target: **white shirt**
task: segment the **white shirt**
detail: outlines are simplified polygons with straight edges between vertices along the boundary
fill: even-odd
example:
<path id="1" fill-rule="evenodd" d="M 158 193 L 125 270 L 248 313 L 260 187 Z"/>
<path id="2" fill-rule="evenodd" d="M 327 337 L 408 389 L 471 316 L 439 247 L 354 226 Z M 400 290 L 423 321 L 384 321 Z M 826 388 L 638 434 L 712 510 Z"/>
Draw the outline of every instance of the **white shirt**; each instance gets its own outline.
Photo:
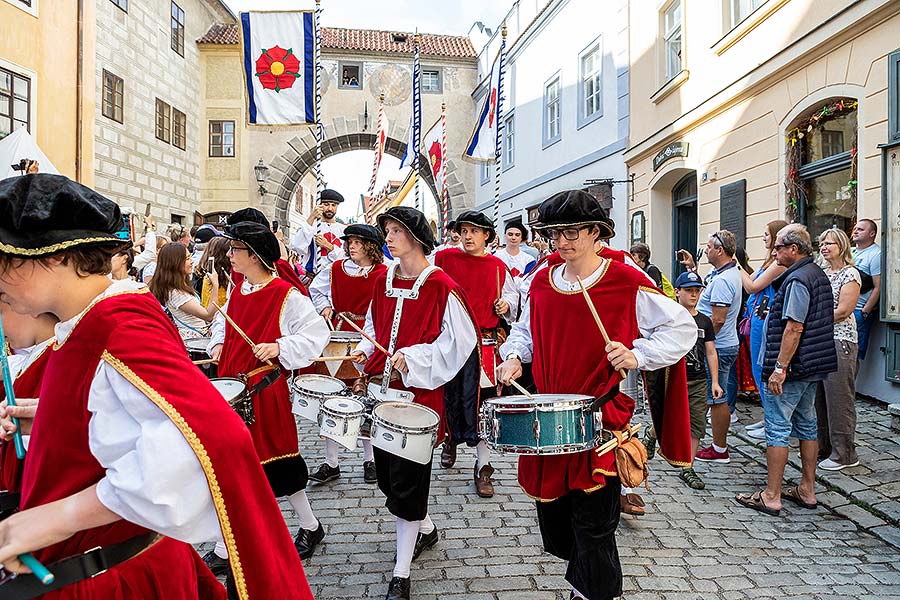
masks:
<path id="1" fill-rule="evenodd" d="M 40 357 L 50 344 L 54 342 L 56 338 L 52 337 L 33 346 L 19 349 L 13 349 L 11 354 L 8 358 L 8 363 L 10 370 L 13 383 Z M 23 434 L 22 437 L 25 448 L 28 449 L 30 438 L 29 434 Z"/>
<path id="2" fill-rule="evenodd" d="M 322 235 L 335 246 L 333 250 L 322 256 L 320 247 L 316 246 L 316 257 L 313 271 L 317 274 L 335 261 L 345 256 L 342 246 L 343 242 L 340 238 L 346 226 L 338 222 L 328 223 L 318 219 L 314 225 L 310 225 L 305 221 L 301 221 L 298 232 L 292 236 L 290 241 L 291 247 L 300 257 L 301 264 L 305 269 L 309 260 L 310 248 L 316 235 Z"/>
<path id="3" fill-rule="evenodd" d="M 654 370 L 677 363 L 693 346 L 697 336 L 697 327 L 691 314 L 678 303 L 659 293 L 639 290 L 636 296 L 635 305 L 638 327 L 642 337 L 632 341 L 634 354 L 640 370 Z M 530 303 L 526 303 L 517 323 L 513 325 L 507 340 L 500 348 L 500 353 L 504 360 L 517 353 L 523 363 L 532 361 L 533 342 L 530 327 Z M 553 282 L 559 289 L 567 291 L 580 291 L 579 284 L 565 281 L 562 276 L 563 268 L 557 267 L 552 270 Z M 594 283 L 604 271 L 604 263 L 595 272 L 582 280 L 586 288 Z M 598 330 L 589 333 L 600 335 Z M 568 335 L 574 332 L 559 332 Z M 619 340 L 627 345 L 629 341 Z"/>
<path id="4" fill-rule="evenodd" d="M 504 262 L 517 279 L 523 276 L 528 265 L 536 261 L 533 257 L 527 253 L 521 250 L 517 255 L 513 256 L 505 248 L 501 248 L 494 255 Z"/>
<path id="5" fill-rule="evenodd" d="M 310 297 L 317 312 L 320 314 L 327 308 L 333 308 L 333 302 L 331 290 L 331 272 L 337 263 L 333 262 L 317 274 L 310 285 L 309 289 Z M 375 265 L 367 267 L 361 267 L 352 260 L 348 259 L 342 262 L 344 272 L 349 276 L 354 277 L 365 277 L 373 269 Z"/>
<path id="6" fill-rule="evenodd" d="M 146 234 L 145 239 L 144 250 L 135 257 L 133 264 L 134 270 L 139 271 L 151 263 L 155 263 L 157 251 L 156 232 L 151 228 L 149 228 Z"/>

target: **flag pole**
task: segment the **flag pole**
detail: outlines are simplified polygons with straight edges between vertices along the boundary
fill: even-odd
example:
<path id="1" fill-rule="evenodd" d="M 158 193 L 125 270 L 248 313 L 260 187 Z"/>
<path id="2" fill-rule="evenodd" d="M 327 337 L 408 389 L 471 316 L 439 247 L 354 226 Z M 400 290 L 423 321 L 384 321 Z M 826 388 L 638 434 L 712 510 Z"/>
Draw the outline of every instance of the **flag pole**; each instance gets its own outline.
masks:
<path id="1" fill-rule="evenodd" d="M 446 103 L 442 101 L 441 110 L 441 158 L 441 176 L 442 186 L 439 192 L 442 199 L 442 225 L 441 234 L 442 242 L 446 242 L 446 231 L 449 221 L 449 195 L 447 192 L 447 179 L 446 174 L 447 156 L 447 146 L 446 139 L 447 135 L 446 118 Z"/>
<path id="2" fill-rule="evenodd" d="M 372 197 L 375 189 L 381 158 L 381 139 L 383 134 L 384 120 L 384 92 L 379 95 L 379 107 L 377 119 L 376 133 L 374 146 L 373 171 L 370 181 L 366 202 L 364 206 L 364 213 L 366 224 L 372 224 L 370 213 L 372 205 Z"/>
<path id="3" fill-rule="evenodd" d="M 496 115 L 497 117 L 497 125 L 495 149 L 495 178 L 494 203 L 493 218 L 494 226 L 498 228 L 501 226 L 499 221 L 502 161 L 503 131 L 503 121 L 502 117 L 503 97 L 504 70 L 505 64 L 505 48 L 507 33 L 507 29 L 505 20 L 502 27 L 502 38 L 500 51 L 497 99 Z"/>
<path id="4" fill-rule="evenodd" d="M 322 125 L 321 110 L 321 24 L 320 26 L 322 11 L 321 0 L 316 0 L 315 17 L 315 103 L 316 125 L 316 152 L 315 173 L 317 188 L 317 202 L 321 204 L 322 193 L 324 189 L 324 180 L 321 168 L 322 158 L 322 146 L 324 134 L 324 129 Z"/>
<path id="5" fill-rule="evenodd" d="M 417 210 L 422 210 L 421 194 L 419 181 L 420 177 L 420 141 L 421 134 L 420 130 L 421 120 L 421 102 L 419 85 L 420 84 L 419 44 L 420 38 L 419 33 L 416 32 L 414 40 L 413 90 L 413 122 L 414 132 L 413 137 L 414 145 L 413 168 L 415 175 L 415 201 Z"/>

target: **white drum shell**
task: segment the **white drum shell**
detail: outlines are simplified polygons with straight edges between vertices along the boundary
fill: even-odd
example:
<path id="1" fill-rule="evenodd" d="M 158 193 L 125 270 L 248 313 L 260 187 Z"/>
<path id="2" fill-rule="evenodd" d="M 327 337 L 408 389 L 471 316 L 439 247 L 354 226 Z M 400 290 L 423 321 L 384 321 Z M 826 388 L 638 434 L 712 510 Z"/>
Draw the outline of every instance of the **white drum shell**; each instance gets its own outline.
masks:
<path id="1" fill-rule="evenodd" d="M 356 400 L 345 397 L 332 397 L 327 399 L 322 403 L 318 418 L 320 429 L 320 436 L 331 439 L 348 449 L 352 450 L 356 448 L 357 441 L 365 410 L 364 405 Z"/>
<path id="2" fill-rule="evenodd" d="M 436 412 L 427 407 L 418 404 L 388 401 L 380 403 L 373 409 L 371 438 L 373 446 L 384 451 L 420 464 L 427 464 L 431 461 L 440 417 Z"/>
<path id="3" fill-rule="evenodd" d="M 216 389 L 229 404 L 233 404 L 246 390 L 246 386 L 244 382 L 239 379 L 233 378 L 217 378 L 210 380 L 212 384 Z"/>
<path id="4" fill-rule="evenodd" d="M 327 398 L 344 392 L 348 388 L 339 380 L 328 376 L 313 374 L 296 376 L 291 386 L 292 392 L 292 412 L 300 417 L 317 423 L 321 403 Z"/>

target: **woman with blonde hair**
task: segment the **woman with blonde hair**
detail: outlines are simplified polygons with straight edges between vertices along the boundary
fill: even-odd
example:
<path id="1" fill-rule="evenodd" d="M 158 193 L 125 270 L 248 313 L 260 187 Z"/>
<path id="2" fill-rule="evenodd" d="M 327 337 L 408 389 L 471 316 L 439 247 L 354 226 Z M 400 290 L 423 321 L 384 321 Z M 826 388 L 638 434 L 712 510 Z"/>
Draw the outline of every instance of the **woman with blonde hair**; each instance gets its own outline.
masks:
<path id="1" fill-rule="evenodd" d="M 208 244 L 202 255 L 199 265 L 195 265 L 195 277 L 202 278 L 201 303 L 204 307 L 208 307 L 211 296 L 211 283 L 210 278 L 205 276 L 210 270 L 210 259 L 212 261 L 218 285 L 218 304 L 223 307 L 227 299 L 227 295 L 231 265 L 228 255 L 230 244 L 227 238 L 219 236 L 212 239 Z"/>
<path id="2" fill-rule="evenodd" d="M 751 295 L 747 299 L 744 317 L 749 320 L 750 329 L 749 333 L 751 366 L 753 376 L 764 411 L 765 409 L 765 386 L 762 382 L 762 366 L 757 359 L 764 341 L 763 327 L 768 304 L 774 296 L 772 282 L 787 269 L 775 261 L 773 250 L 778 231 L 788 224 L 782 220 L 774 220 L 767 223 L 763 236 L 763 240 L 766 250 L 766 257 L 761 267 L 751 276 L 744 269 L 740 269 L 744 290 Z M 749 437 L 756 439 L 765 439 L 764 420 L 761 420 L 747 427 L 746 432 Z"/>
<path id="3" fill-rule="evenodd" d="M 186 247 L 180 244 L 172 243 L 162 247 L 158 254 L 156 271 L 149 285 L 150 290 L 173 320 L 183 340 L 193 339 L 208 336 L 209 324 L 217 313 L 214 301 L 210 303 L 205 309 L 191 286 L 190 279 L 193 268 L 191 256 Z M 217 278 L 212 278 L 211 297 L 217 300 L 219 288 Z"/>
<path id="4" fill-rule="evenodd" d="M 859 465 L 855 442 L 856 417 L 855 400 L 855 381 L 858 367 L 857 358 L 857 329 L 853 312 L 860 294 L 861 277 L 853 262 L 849 239 L 845 232 L 839 229 L 828 229 L 819 236 L 820 264 L 831 282 L 834 299 L 834 340 L 838 363 L 838 370 L 827 375 L 818 387 L 816 402 L 818 433 L 819 456 L 822 460 L 817 467 L 825 470 L 836 471 Z"/>

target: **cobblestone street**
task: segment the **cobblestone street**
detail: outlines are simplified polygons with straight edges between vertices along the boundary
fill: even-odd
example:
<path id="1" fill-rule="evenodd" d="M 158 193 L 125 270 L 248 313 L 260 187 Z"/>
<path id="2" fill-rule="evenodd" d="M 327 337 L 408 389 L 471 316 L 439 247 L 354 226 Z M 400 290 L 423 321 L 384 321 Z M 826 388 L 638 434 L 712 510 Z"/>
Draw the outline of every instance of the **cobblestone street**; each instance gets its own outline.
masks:
<path id="1" fill-rule="evenodd" d="M 617 536 L 625 577 L 625 599 L 730 600 L 761 598 L 887 600 L 900 597 L 900 550 L 865 529 L 880 528 L 896 538 L 897 528 L 870 514 L 840 493 L 818 486 L 820 508 L 810 512 L 787 503 L 780 517 L 771 517 L 737 506 L 733 494 L 763 487 L 766 469 L 759 449 L 732 435 L 732 462 L 727 465 L 696 466 L 708 487 L 703 491 L 689 491 L 677 477 L 677 471 L 656 458 L 651 463 L 651 492 L 642 491 L 648 504 L 647 515 L 637 518 L 624 515 Z M 412 597 L 421 600 L 549 600 L 569 598 L 563 563 L 542 551 L 533 505 L 516 484 L 514 458 L 495 456 L 497 494 L 488 501 L 475 496 L 471 475 L 474 452 L 462 450 L 456 468 L 446 471 L 439 468 L 432 486 L 431 514 L 440 531 L 441 541 L 412 565 Z M 313 508 L 324 523 L 328 534 L 313 558 L 304 564 L 316 598 L 383 598 L 393 565 L 394 523 L 376 486 L 362 483 L 361 454 L 342 453 L 344 476 L 333 483 L 308 488 Z M 301 447 L 312 470 L 321 462 L 323 452 L 311 423 L 300 424 Z M 890 420 L 885 408 L 860 402 L 860 432 L 871 431 Z M 285 502 L 284 512 L 292 531 L 296 531 L 296 520 Z M 749 403 L 741 403 L 742 423 L 750 424 Z M 789 466 L 788 479 L 798 474 Z"/>

